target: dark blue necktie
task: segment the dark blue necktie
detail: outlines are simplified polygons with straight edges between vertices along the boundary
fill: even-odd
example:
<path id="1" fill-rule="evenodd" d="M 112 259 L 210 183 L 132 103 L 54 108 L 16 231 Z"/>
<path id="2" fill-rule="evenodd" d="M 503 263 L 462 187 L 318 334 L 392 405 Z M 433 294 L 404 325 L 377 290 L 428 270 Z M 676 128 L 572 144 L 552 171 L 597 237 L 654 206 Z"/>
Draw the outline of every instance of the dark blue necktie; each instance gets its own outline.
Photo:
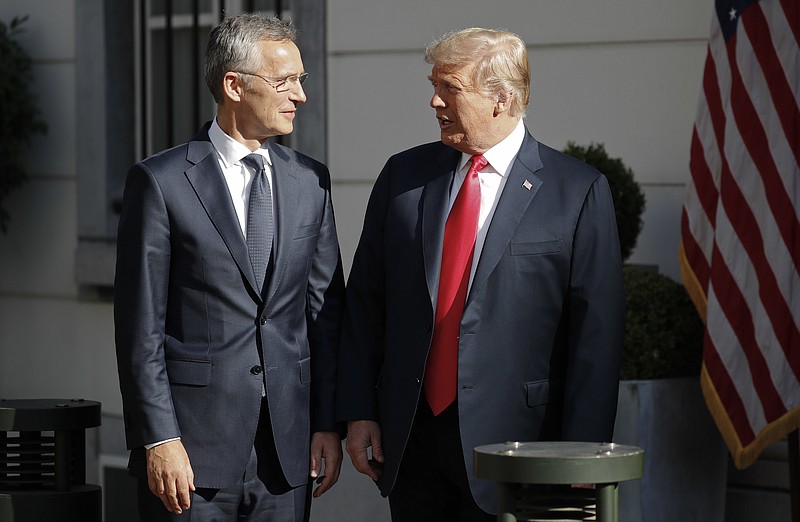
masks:
<path id="1" fill-rule="evenodd" d="M 255 171 L 251 184 L 248 209 L 246 243 L 259 291 L 263 290 L 264 283 L 271 252 L 274 234 L 273 229 L 272 201 L 270 187 L 266 175 L 262 156 L 254 153 L 245 157 L 242 162 Z"/>

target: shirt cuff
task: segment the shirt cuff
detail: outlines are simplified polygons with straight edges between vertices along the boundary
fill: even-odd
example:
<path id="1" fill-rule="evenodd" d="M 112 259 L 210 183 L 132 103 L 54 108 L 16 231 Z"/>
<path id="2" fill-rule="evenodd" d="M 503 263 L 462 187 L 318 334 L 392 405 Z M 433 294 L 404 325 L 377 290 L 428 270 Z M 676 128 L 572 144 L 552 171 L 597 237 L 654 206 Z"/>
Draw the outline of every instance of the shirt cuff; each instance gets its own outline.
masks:
<path id="1" fill-rule="evenodd" d="M 159 445 L 176 440 L 180 440 L 180 437 L 176 437 L 168 439 L 149 444 L 144 445 L 145 449 L 150 449 Z"/>

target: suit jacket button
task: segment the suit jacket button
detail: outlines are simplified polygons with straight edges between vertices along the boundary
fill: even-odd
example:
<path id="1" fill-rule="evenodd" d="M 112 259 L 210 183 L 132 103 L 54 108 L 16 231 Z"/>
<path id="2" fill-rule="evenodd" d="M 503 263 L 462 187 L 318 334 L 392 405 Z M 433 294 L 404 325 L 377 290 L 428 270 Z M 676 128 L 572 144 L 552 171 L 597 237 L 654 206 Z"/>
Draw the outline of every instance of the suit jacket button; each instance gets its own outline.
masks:
<path id="1" fill-rule="evenodd" d="M 259 365 L 255 365 L 250 369 L 250 373 L 254 375 L 259 375 L 262 371 L 262 367 Z"/>
<path id="2" fill-rule="evenodd" d="M 261 316 L 260 319 L 260 323 L 261 325 L 265 325 L 267 321 L 267 320 L 266 316 Z"/>
<path id="3" fill-rule="evenodd" d="M 431 332 L 432 328 L 432 325 L 430 324 L 426 324 L 424 328 L 424 331 L 427 333 Z"/>

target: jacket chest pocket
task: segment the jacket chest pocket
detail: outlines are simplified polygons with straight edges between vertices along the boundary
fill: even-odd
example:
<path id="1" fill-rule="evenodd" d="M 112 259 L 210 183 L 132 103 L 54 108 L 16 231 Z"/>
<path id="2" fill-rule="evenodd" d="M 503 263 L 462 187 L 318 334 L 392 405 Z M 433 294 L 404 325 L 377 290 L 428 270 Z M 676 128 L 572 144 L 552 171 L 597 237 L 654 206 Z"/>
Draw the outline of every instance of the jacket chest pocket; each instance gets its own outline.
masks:
<path id="1" fill-rule="evenodd" d="M 308 224 L 297 227 L 293 239 L 298 240 L 307 238 L 316 237 L 319 233 L 321 226 L 321 221 Z"/>
<path id="2" fill-rule="evenodd" d="M 511 256 L 538 256 L 552 254 L 558 254 L 561 250 L 561 240 L 550 240 L 550 241 L 515 243 L 511 243 Z"/>

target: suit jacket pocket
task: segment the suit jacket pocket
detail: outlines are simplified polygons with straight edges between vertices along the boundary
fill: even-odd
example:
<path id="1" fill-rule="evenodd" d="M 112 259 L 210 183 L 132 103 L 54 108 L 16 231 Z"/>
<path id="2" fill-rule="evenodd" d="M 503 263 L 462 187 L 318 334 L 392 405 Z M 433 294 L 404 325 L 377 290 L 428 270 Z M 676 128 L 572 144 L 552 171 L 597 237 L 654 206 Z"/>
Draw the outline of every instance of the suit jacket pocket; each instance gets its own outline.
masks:
<path id="1" fill-rule="evenodd" d="M 293 239 L 301 239 L 318 235 L 321 226 L 321 222 L 316 222 L 307 225 L 299 226 L 296 231 L 295 235 Z"/>
<path id="2" fill-rule="evenodd" d="M 299 366 L 300 381 L 302 385 L 306 385 L 310 383 L 311 379 L 311 357 L 306 358 L 302 359 L 298 362 Z"/>
<path id="3" fill-rule="evenodd" d="M 168 359 L 167 359 L 166 364 L 167 372 L 170 383 L 174 385 L 203 386 L 210 384 L 211 376 L 212 364 L 210 360 Z"/>
<path id="4" fill-rule="evenodd" d="M 550 241 L 533 242 L 523 243 L 511 243 L 511 256 L 526 256 L 543 255 L 557 253 L 561 251 L 561 240 L 552 240 Z"/>
<path id="5" fill-rule="evenodd" d="M 526 392 L 526 401 L 528 407 L 534 407 L 546 405 L 549 401 L 550 395 L 550 381 L 546 379 L 544 380 L 529 382 L 525 384 Z"/>

